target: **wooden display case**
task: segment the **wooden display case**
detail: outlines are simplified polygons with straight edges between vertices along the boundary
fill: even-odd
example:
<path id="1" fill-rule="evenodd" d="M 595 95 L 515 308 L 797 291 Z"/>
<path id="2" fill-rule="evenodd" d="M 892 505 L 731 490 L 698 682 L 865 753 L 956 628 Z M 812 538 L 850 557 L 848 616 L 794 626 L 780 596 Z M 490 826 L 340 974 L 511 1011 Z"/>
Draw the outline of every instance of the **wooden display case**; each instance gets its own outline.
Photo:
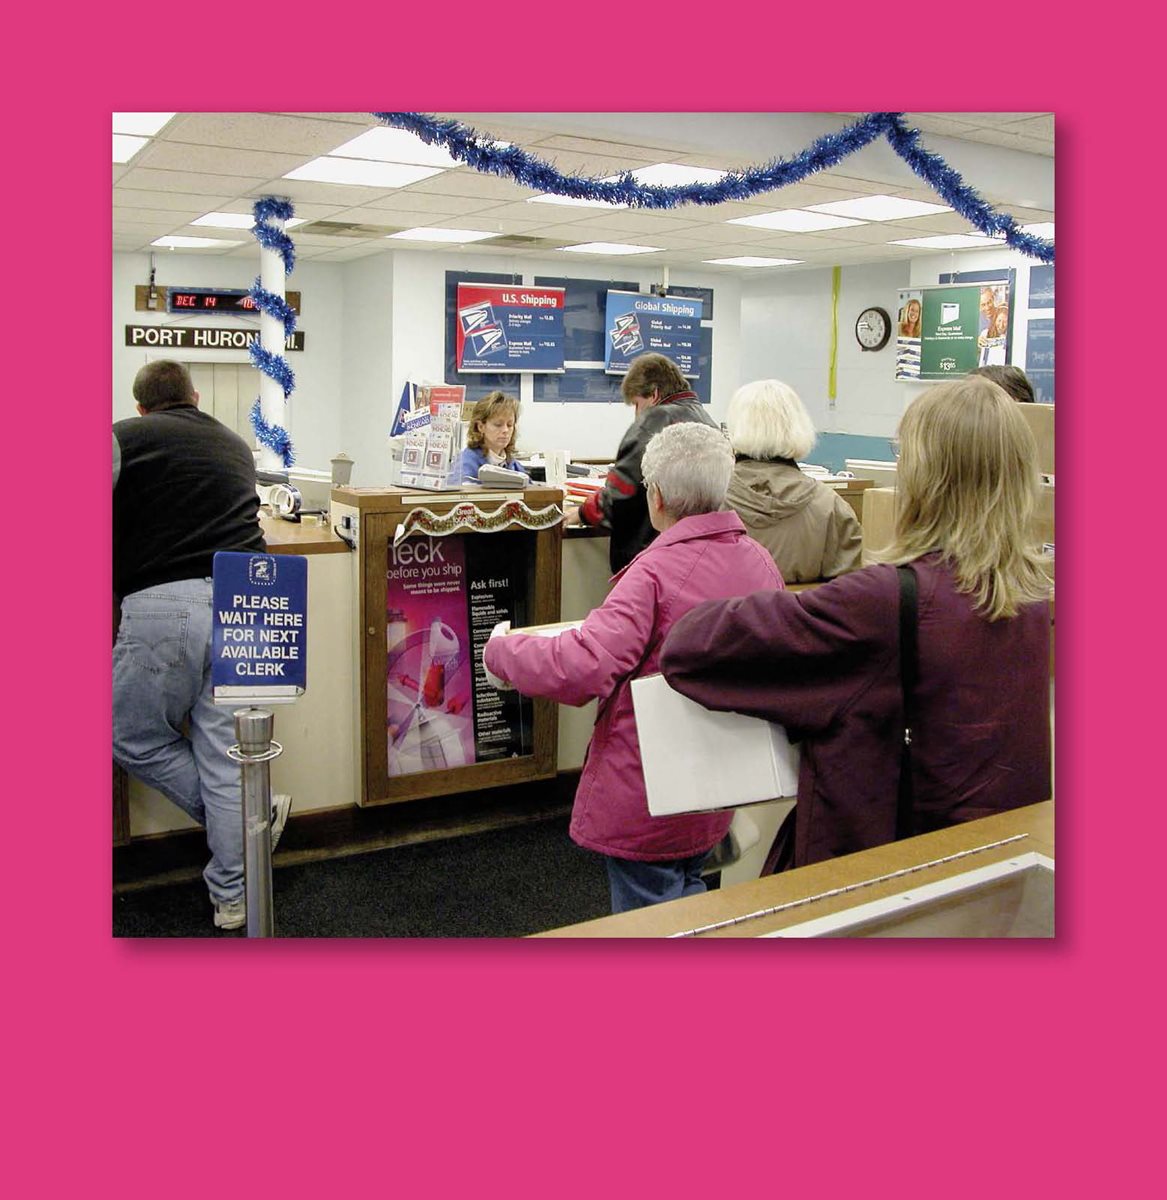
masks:
<path id="1" fill-rule="evenodd" d="M 447 731 L 442 746 L 455 746 L 454 762 L 467 744 L 466 710 L 423 707 L 425 655 L 433 649 L 422 626 L 431 620 L 430 600 L 423 591 L 409 598 L 416 603 L 412 632 L 397 638 L 388 618 L 394 588 L 401 586 L 402 563 L 441 561 L 441 572 L 462 571 L 462 588 L 469 589 L 477 571 L 486 586 L 500 583 L 492 566 L 488 572 L 469 565 L 500 562 L 499 577 L 509 572 L 505 603 L 514 626 L 555 622 L 560 618 L 562 526 L 558 519 L 544 528 L 528 528 L 532 514 L 546 522 L 558 513 L 563 495 L 559 489 L 534 486 L 515 492 L 467 486 L 457 491 L 429 492 L 404 488 L 333 488 L 331 517 L 334 528 L 357 541 L 355 594 L 357 743 L 359 803 L 365 806 L 407 801 L 553 777 L 557 769 L 557 705 L 547 700 L 522 700 L 530 708 L 517 721 L 523 730 L 518 749 L 479 744 L 500 731 L 480 728 L 486 719 L 478 707 L 498 702 L 480 675 L 480 648 L 497 614 L 488 601 L 473 605 L 465 589 L 466 624 L 456 631 L 459 679 L 469 683 L 472 760 L 449 765 L 450 756 L 438 750 L 406 752 L 400 731 L 409 720 L 417 730 L 426 714 L 437 713 L 429 728 L 459 726 L 461 741 Z M 482 528 L 442 531 L 468 502 L 474 507 L 470 517 Z M 459 603 L 453 583 L 444 586 L 451 611 Z M 415 662 L 406 665 L 405 646 L 416 643 Z M 409 531 L 395 547 L 393 538 L 404 523 Z M 409 694 L 418 696 L 410 709 Z"/>

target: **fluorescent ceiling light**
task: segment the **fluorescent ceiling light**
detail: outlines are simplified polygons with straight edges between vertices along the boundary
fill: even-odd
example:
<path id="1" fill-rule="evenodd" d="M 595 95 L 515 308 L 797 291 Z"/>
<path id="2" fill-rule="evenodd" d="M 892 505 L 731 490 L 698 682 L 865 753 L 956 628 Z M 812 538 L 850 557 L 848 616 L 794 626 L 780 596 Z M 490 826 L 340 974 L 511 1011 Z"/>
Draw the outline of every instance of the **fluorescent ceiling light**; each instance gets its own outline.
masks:
<path id="1" fill-rule="evenodd" d="M 715 183 L 725 178 L 727 172 L 713 169 L 667 163 L 662 163 L 632 171 L 632 175 L 640 183 L 651 186 L 679 186 L 694 183 Z M 607 181 L 614 181 L 620 177 L 616 176 Z"/>
<path id="2" fill-rule="evenodd" d="M 959 235 L 943 235 L 896 240 L 887 244 L 913 246 L 924 248 L 947 249 L 983 247 L 990 247 L 1001 244 L 997 239 L 993 239 L 983 235 L 961 234 Z"/>
<path id="3" fill-rule="evenodd" d="M 805 260 L 792 260 L 784 258 L 776 258 L 749 256 L 734 257 L 703 261 L 710 264 L 746 267 L 761 267 L 766 266 L 789 265 L 803 262 Z"/>
<path id="4" fill-rule="evenodd" d="M 418 227 L 387 235 L 387 239 L 398 239 L 420 241 L 462 243 L 474 242 L 498 236 L 494 233 L 470 230 L 434 227 Z"/>
<path id="5" fill-rule="evenodd" d="M 188 236 L 165 236 L 154 240 L 150 245 L 172 248 L 189 248 L 193 249 L 206 248 L 226 248 L 246 244 L 242 241 Z"/>
<path id="6" fill-rule="evenodd" d="M 949 206 L 906 199 L 889 195 L 873 195 L 841 201 L 805 206 L 807 211 L 854 218 L 865 221 L 881 221 L 928 215 L 953 211 Z"/>
<path id="7" fill-rule="evenodd" d="M 114 133 L 144 136 L 151 136 L 160 131 L 175 114 L 174 112 L 134 112 L 124 113 L 114 112 L 112 116 L 112 128 Z"/>
<path id="8" fill-rule="evenodd" d="M 730 219 L 727 223 L 738 224 L 762 228 L 795 232 L 808 232 L 856 225 L 864 223 L 853 219 L 811 212 L 807 210 L 792 209 L 775 211 L 754 216 Z"/>
<path id="9" fill-rule="evenodd" d="M 252 229 L 255 223 L 253 215 L 218 212 L 211 212 L 189 223 L 194 226 L 202 226 L 220 228 L 243 229 Z M 304 223 L 304 218 L 291 218 L 285 222 L 284 227 L 291 228 Z"/>
<path id="10" fill-rule="evenodd" d="M 609 209 L 626 209 L 628 205 L 621 203 L 612 203 L 605 201 L 561 196 L 548 193 L 526 198 L 528 202 L 538 202 L 571 206 L 590 207 Z"/>
<path id="11" fill-rule="evenodd" d="M 1047 239 L 1053 240 L 1055 235 L 1055 225 L 1052 221 L 1045 223 L 1040 223 L 1028 224 L 1021 227 L 1021 232 L 1031 235 Z"/>
<path id="12" fill-rule="evenodd" d="M 618 243 L 596 242 L 586 243 L 562 247 L 562 251 L 606 255 L 627 255 L 656 252 L 663 248 Z"/>
<path id="13" fill-rule="evenodd" d="M 440 146 L 427 144 L 420 137 L 406 130 L 383 127 L 378 127 L 367 131 L 329 152 L 330 156 L 394 163 L 401 163 L 437 167 L 445 169 L 462 165 Z"/>
<path id="14" fill-rule="evenodd" d="M 442 172 L 440 168 L 325 156 L 315 159 L 283 176 L 287 179 L 386 188 L 395 188 L 409 185 Z"/>
<path id="15" fill-rule="evenodd" d="M 141 149 L 149 142 L 149 138 L 124 135 L 114 133 L 113 138 L 113 155 L 112 162 L 117 163 L 126 163 Z"/>

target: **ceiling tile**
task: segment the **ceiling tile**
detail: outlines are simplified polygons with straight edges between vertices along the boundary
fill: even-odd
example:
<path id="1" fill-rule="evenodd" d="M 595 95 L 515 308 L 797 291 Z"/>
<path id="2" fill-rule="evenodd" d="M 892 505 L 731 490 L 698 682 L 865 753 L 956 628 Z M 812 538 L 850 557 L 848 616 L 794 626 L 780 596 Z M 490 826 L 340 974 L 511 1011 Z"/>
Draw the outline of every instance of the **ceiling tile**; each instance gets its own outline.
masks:
<path id="1" fill-rule="evenodd" d="M 115 210 L 122 209 L 132 210 L 145 208 L 173 210 L 177 212 L 194 212 L 197 217 L 212 211 L 218 211 L 218 205 L 232 203 L 231 196 L 209 196 L 190 193 L 177 193 L 118 188 L 113 192 L 113 206 Z"/>
<path id="2" fill-rule="evenodd" d="M 487 210 L 494 206 L 492 202 L 481 198 L 421 192 L 412 187 L 383 195 L 376 199 L 367 201 L 362 204 L 364 208 L 389 212 L 403 211 L 428 213 L 442 215 L 460 215 Z"/>
<path id="3" fill-rule="evenodd" d="M 281 176 L 303 164 L 310 155 L 304 155 L 190 144 L 155 139 L 135 157 L 135 166 L 157 170 L 210 172 L 265 179 Z"/>
<path id="4" fill-rule="evenodd" d="M 1011 123 L 1007 126 L 1011 131 L 1031 137 L 1052 141 L 1055 135 L 1055 118 L 1053 113 L 1027 117 Z"/>
<path id="5" fill-rule="evenodd" d="M 314 261 L 323 262 L 344 262 L 369 257 L 375 254 L 388 252 L 386 248 L 373 244 L 360 244 L 328 252 L 323 252 L 314 256 Z"/>
<path id="6" fill-rule="evenodd" d="M 276 115 L 340 123 L 362 125 L 379 124 L 370 113 L 359 112 L 355 113 L 314 113 L 284 112 Z"/>
<path id="7" fill-rule="evenodd" d="M 508 180 L 467 168 L 462 168 L 429 177 L 400 190 L 411 193 L 436 193 L 451 196 L 492 199 L 500 201 L 513 201 L 526 198 L 532 194 L 530 189 L 523 188 Z"/>
<path id="8" fill-rule="evenodd" d="M 573 152 L 587 159 L 597 159 L 606 156 L 613 156 L 646 165 L 668 160 L 665 148 L 661 146 L 645 146 L 566 135 L 555 135 L 544 138 L 540 145 L 541 157 L 550 157 L 553 152 Z"/>
<path id="9" fill-rule="evenodd" d="M 291 200 L 299 215 L 299 202 L 336 208 L 348 208 L 374 202 L 391 193 L 382 188 L 325 183 L 312 181 L 279 179 L 264 181 L 247 190 L 254 196 L 277 195 Z"/>
<path id="10" fill-rule="evenodd" d="M 172 230 L 185 227 L 203 213 L 197 210 L 184 212 L 165 209 L 119 209 L 114 214 L 114 228 L 126 228 L 126 222 L 142 225 L 152 223 L 165 224 Z"/>
<path id="11" fill-rule="evenodd" d="M 167 126 L 162 142 L 187 143 L 199 146 L 280 152 L 305 158 L 326 154 L 358 134 L 348 124 L 316 119 L 314 115 L 295 116 L 269 113 L 191 113 L 181 115 Z M 358 121 L 368 129 L 378 124 L 371 115 L 365 113 Z"/>
<path id="12" fill-rule="evenodd" d="M 493 227 L 502 227 L 515 232 L 520 232 L 546 225 L 549 217 L 555 219 L 561 216 L 566 216 L 568 211 L 562 208 L 549 208 L 543 205 L 528 205 L 524 203 L 516 204 L 490 205 L 474 210 L 472 215 L 475 223 L 481 225 L 487 224 Z M 438 219 L 430 212 L 425 223 L 433 223 Z"/>
<path id="13" fill-rule="evenodd" d="M 126 216 L 119 217 L 116 222 L 116 229 L 118 233 L 130 235 L 147 235 L 151 238 L 168 234 L 185 223 L 180 219 L 175 219 L 174 214 L 161 214 L 148 219 L 132 219 Z"/>
<path id="14" fill-rule="evenodd" d="M 173 192 L 185 192 L 215 196 L 238 196 L 265 182 L 267 177 L 254 177 L 234 176 L 208 171 L 161 170 L 142 168 L 135 166 L 118 181 L 117 187 L 134 190 L 149 190 Z"/>

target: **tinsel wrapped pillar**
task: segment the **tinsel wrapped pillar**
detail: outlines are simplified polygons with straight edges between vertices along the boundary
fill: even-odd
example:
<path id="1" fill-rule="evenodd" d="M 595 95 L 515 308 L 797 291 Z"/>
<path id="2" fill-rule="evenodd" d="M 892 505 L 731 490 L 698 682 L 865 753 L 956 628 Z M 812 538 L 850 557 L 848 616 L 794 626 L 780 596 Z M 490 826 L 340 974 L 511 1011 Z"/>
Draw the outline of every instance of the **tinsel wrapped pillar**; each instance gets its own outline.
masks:
<path id="1" fill-rule="evenodd" d="M 267 196 L 256 203 L 254 233 L 261 246 L 261 272 L 250 293 L 260 313 L 260 340 L 249 347 L 252 361 L 260 370 L 260 392 L 250 415 L 260 449 L 258 467 L 262 470 L 279 470 L 293 465 L 294 455 L 285 423 L 287 419 L 287 400 L 294 387 L 294 375 L 283 354 L 286 338 L 295 331 L 295 315 L 286 300 L 285 279 L 294 267 L 294 248 L 283 227 L 294 211 L 289 201 Z"/>

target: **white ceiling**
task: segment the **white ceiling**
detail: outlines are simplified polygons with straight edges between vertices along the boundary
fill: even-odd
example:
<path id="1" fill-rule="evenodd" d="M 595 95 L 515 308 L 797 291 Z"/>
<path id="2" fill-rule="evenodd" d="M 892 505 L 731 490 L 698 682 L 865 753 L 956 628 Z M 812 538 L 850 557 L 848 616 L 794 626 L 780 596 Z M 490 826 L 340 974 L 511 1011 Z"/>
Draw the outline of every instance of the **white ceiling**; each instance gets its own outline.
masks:
<path id="1" fill-rule="evenodd" d="M 211 236 L 225 245 L 193 252 L 258 259 L 259 247 L 249 233 L 190 225 L 212 210 L 250 215 L 256 197 L 287 196 L 306 225 L 290 230 L 299 261 L 342 262 L 378 253 L 457 249 L 457 253 L 530 256 L 578 263 L 587 256 L 560 251 L 561 246 L 592 241 L 649 244 L 661 250 L 635 256 L 635 262 L 746 275 L 918 257 L 927 250 L 889 244 L 893 239 L 976 231 L 955 211 L 800 235 L 726 223 L 730 218 L 883 193 L 943 204 L 942 200 L 881 141 L 799 184 L 717 207 L 690 205 L 665 211 L 607 210 L 529 202 L 531 192 L 509 181 L 462 166 L 398 189 L 292 181 L 283 175 L 380 124 L 365 113 L 178 113 L 128 164 L 113 165 L 113 250 L 165 254 L 150 243 L 162 235 Z M 823 133 L 842 128 L 860 114 L 443 113 L 552 162 L 562 171 L 601 177 L 662 162 L 736 170 L 795 154 Z M 1053 113 L 907 113 L 907 119 L 924 133 L 923 146 L 943 156 L 983 197 L 1024 224 L 1053 221 Z M 446 226 L 492 232 L 500 237 L 462 247 L 386 240 L 388 233 L 417 226 Z M 806 267 L 733 268 L 708 266 L 704 260 L 743 255 L 803 259 Z"/>

